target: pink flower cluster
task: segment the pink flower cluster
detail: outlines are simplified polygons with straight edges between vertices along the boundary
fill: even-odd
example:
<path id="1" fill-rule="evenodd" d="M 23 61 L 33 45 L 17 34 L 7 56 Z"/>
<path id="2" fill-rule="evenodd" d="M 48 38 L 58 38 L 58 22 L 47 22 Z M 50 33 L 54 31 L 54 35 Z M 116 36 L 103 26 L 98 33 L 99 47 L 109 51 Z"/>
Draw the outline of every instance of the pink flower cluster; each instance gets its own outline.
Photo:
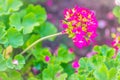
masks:
<path id="1" fill-rule="evenodd" d="M 72 67 L 76 69 L 80 67 L 80 65 L 78 61 L 74 61 L 72 64 Z"/>
<path id="2" fill-rule="evenodd" d="M 50 61 L 50 57 L 49 56 L 45 56 L 45 61 L 48 62 Z"/>
<path id="3" fill-rule="evenodd" d="M 96 20 L 94 12 L 85 8 L 81 8 L 77 6 L 72 9 L 66 9 L 64 12 L 64 20 L 62 20 L 63 29 L 64 27 L 65 29 L 63 32 L 69 35 L 70 39 L 71 37 L 74 43 L 77 47 L 81 48 L 85 46 L 88 46 L 89 45 L 91 41 L 93 41 L 96 36 L 96 30 L 98 23 L 97 25 L 97 20 Z"/>

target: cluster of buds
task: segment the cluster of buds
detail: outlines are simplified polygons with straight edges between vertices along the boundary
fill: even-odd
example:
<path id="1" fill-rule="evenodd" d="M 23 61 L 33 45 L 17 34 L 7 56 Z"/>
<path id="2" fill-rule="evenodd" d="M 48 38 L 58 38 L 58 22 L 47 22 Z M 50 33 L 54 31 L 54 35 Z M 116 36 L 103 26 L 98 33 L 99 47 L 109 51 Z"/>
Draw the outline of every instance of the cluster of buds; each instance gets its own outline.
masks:
<path id="1" fill-rule="evenodd" d="M 67 34 L 68 34 L 69 37 L 72 38 L 73 42 L 77 47 L 81 48 L 85 46 L 87 46 L 91 43 L 89 42 L 92 42 L 96 36 L 96 30 L 98 23 L 97 25 L 97 20 L 96 20 L 94 12 L 85 8 L 81 8 L 77 6 L 72 9 L 66 9 L 64 12 L 64 20 L 62 20 L 63 28 L 65 28 L 65 30 L 63 32 Z"/>

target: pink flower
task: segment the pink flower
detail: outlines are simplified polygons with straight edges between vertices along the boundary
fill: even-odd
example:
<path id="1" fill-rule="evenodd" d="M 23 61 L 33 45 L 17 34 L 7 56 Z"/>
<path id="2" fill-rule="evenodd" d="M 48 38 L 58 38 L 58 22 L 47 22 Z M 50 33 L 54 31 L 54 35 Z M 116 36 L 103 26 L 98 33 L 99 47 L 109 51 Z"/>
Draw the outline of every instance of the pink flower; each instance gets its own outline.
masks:
<path id="1" fill-rule="evenodd" d="M 74 61 L 72 64 L 72 67 L 76 69 L 79 68 L 80 64 L 79 65 L 78 61 Z"/>
<path id="2" fill-rule="evenodd" d="M 50 57 L 49 56 L 45 56 L 45 61 L 48 62 L 50 61 Z"/>
<path id="3" fill-rule="evenodd" d="M 69 53 L 73 53 L 73 51 L 74 53 L 73 48 L 69 48 L 68 52 L 69 50 Z"/>
<path id="4" fill-rule="evenodd" d="M 72 38 L 72 39 L 74 43 L 77 47 L 81 48 L 85 46 L 88 46 L 93 40 L 96 36 L 96 31 L 97 27 L 98 23 L 97 25 L 97 20 L 96 20 L 94 12 L 89 10 L 85 8 L 81 8 L 77 6 L 75 8 L 71 9 L 66 9 L 64 12 L 64 20 L 62 20 L 63 28 L 66 30 L 62 31 L 67 34 L 68 34 L 69 37 Z"/>

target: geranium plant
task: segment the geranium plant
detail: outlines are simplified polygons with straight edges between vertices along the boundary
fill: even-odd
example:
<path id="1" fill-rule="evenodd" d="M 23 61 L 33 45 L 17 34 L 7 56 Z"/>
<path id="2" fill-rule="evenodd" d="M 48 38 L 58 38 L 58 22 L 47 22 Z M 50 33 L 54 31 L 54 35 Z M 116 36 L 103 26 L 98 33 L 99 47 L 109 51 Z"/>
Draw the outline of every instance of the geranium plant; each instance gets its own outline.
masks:
<path id="1" fill-rule="evenodd" d="M 72 39 L 74 45 L 81 49 L 88 46 L 93 43 L 94 43 L 95 39 L 96 36 L 97 38 L 97 32 L 96 32 L 98 24 L 95 15 L 94 11 L 84 8 L 77 6 L 71 9 L 65 9 L 64 12 L 64 19 L 59 22 L 61 22 L 64 29 L 63 31 L 57 33 L 57 29 L 51 22 L 47 21 L 47 14 L 45 9 L 42 5 L 25 4 L 20 0 L 0 0 L 0 80 L 119 80 L 120 78 L 120 59 L 119 48 L 120 40 L 119 35 L 116 36 L 114 41 L 112 42 L 113 46 L 112 47 L 106 46 L 108 45 L 98 46 L 99 45 L 94 46 L 93 50 L 93 54 L 89 56 L 83 57 L 78 60 L 76 60 L 74 52 L 72 49 L 70 49 L 63 44 L 60 44 L 56 50 L 51 52 L 50 48 L 42 46 L 42 41 L 47 39 L 53 41 L 57 37 L 55 36 L 64 35 L 68 35 L 68 37 Z M 118 17 L 118 22 L 120 18 L 119 12 L 120 14 L 120 7 L 118 6 L 114 8 L 113 12 L 116 17 Z"/>

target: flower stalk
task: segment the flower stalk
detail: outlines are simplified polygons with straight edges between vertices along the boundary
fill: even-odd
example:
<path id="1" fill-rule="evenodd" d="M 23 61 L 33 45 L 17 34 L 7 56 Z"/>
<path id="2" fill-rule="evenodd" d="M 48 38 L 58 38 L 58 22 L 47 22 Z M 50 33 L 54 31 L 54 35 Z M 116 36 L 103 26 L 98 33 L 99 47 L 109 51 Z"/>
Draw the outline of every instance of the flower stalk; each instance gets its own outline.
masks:
<path id="1" fill-rule="evenodd" d="M 19 54 L 24 54 L 25 53 L 34 46 L 40 42 L 44 40 L 48 39 L 52 37 L 58 36 L 64 34 L 62 32 L 58 32 L 60 33 L 53 34 L 39 39 L 34 42 L 24 50 Z"/>

